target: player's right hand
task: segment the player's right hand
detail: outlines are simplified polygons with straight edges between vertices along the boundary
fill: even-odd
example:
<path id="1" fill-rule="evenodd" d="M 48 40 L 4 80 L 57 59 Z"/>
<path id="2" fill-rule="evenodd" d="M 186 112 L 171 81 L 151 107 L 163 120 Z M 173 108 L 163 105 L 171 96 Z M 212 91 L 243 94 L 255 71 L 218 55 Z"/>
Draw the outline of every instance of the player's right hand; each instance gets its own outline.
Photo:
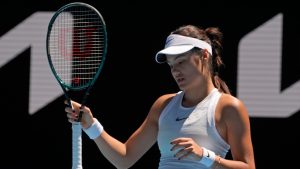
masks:
<path id="1" fill-rule="evenodd" d="M 67 117 L 69 122 L 72 123 L 78 122 L 79 114 L 80 111 L 82 111 L 82 116 L 80 121 L 83 128 L 85 129 L 92 125 L 92 124 L 94 121 L 92 113 L 89 107 L 83 106 L 77 102 L 72 100 L 71 101 L 72 107 L 68 105 L 68 101 L 63 102 L 67 105 L 65 109 L 65 112 L 67 112 Z"/>

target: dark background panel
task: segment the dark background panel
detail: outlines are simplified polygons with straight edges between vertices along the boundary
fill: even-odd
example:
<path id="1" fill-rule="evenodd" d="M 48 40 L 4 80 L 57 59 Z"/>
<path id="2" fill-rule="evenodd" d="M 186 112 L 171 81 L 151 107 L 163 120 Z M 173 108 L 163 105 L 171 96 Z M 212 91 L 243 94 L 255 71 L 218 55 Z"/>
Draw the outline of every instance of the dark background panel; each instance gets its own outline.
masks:
<path id="1" fill-rule="evenodd" d="M 125 141 L 130 135 L 142 122 L 155 99 L 161 95 L 167 93 L 176 92 L 178 88 L 172 78 L 167 65 L 156 64 L 154 60 L 155 53 L 163 47 L 166 36 L 174 29 L 181 25 L 192 24 L 204 27 L 217 26 L 224 32 L 224 53 L 223 60 L 226 65 L 221 76 L 227 83 L 235 96 L 237 83 L 237 50 L 241 38 L 260 25 L 279 13 L 284 13 L 283 44 L 282 71 L 282 90 L 299 81 L 300 71 L 299 62 L 299 18 L 296 10 L 285 4 L 259 4 L 250 0 L 236 4 L 231 4 L 211 2 L 187 1 L 183 3 L 168 3 L 149 1 L 145 2 L 135 1 L 86 1 L 98 9 L 105 19 L 108 29 L 108 53 L 106 62 L 94 89 L 87 103 L 104 126 L 106 131 L 121 141 Z M 29 80 L 31 48 L 30 47 L 0 69 L 1 83 L 1 92 L 2 122 L 0 126 L 2 130 L 1 142 L 1 150 L 2 158 L 0 168 L 26 168 L 30 169 L 51 168 L 71 168 L 71 126 L 65 115 L 62 96 L 44 107 L 38 112 L 33 115 L 28 115 Z M 251 117 L 251 128 L 257 168 L 291 168 L 298 165 L 297 152 L 299 152 L 299 134 L 298 130 L 300 120 L 299 111 L 290 117 L 284 118 L 267 118 Z M 39 11 L 54 11 L 70 1 L 52 1 L 48 0 L 35 2 L 31 1 L 9 1 L 2 4 L 0 32 L 0 37 L 5 34 L 33 13 Z M 114 168 L 101 154 L 94 143 L 83 133 L 83 168 L 91 169 L 96 168 Z M 131 168 L 156 169 L 159 161 L 159 152 L 156 144 Z"/>

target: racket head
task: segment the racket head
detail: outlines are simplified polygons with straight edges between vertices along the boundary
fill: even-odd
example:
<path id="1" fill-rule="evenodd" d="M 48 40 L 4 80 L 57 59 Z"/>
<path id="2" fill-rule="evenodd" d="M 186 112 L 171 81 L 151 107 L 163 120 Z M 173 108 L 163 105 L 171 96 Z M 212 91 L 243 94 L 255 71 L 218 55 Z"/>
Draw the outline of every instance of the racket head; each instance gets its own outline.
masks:
<path id="1" fill-rule="evenodd" d="M 81 90 L 93 85 L 101 72 L 107 53 L 107 31 L 105 22 L 102 16 L 98 10 L 92 6 L 88 4 L 80 2 L 74 2 L 66 5 L 57 10 L 49 22 L 46 40 L 46 46 L 48 62 L 53 73 L 58 82 L 65 88 L 69 90 Z"/>

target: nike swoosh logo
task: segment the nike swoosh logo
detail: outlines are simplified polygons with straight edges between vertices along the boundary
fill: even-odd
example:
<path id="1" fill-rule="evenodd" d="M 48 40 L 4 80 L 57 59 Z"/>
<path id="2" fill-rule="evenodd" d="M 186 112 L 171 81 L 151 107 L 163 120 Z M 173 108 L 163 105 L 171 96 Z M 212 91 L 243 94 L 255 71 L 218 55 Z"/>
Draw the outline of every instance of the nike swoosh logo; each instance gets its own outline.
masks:
<path id="1" fill-rule="evenodd" d="M 180 121 L 188 118 L 189 117 L 179 118 L 177 116 L 176 121 Z"/>

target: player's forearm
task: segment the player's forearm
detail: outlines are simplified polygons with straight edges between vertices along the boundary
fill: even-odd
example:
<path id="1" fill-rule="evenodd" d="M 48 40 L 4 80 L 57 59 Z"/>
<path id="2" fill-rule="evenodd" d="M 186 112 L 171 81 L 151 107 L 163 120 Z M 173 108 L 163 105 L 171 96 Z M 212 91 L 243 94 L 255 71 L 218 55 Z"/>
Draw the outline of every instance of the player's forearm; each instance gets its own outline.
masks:
<path id="1" fill-rule="evenodd" d="M 214 167 L 212 168 L 217 169 L 255 169 L 255 165 L 254 162 L 250 162 L 250 160 L 248 163 L 240 161 L 228 160 L 223 158 L 217 157 L 215 158 Z"/>
<path id="2" fill-rule="evenodd" d="M 103 131 L 101 135 L 102 136 L 100 136 L 94 140 L 96 143 L 99 149 L 102 153 L 116 168 L 121 169 L 125 169 L 129 168 L 132 164 L 134 162 L 130 162 L 130 160 L 129 160 L 125 144 L 117 140 L 104 131 Z"/>

